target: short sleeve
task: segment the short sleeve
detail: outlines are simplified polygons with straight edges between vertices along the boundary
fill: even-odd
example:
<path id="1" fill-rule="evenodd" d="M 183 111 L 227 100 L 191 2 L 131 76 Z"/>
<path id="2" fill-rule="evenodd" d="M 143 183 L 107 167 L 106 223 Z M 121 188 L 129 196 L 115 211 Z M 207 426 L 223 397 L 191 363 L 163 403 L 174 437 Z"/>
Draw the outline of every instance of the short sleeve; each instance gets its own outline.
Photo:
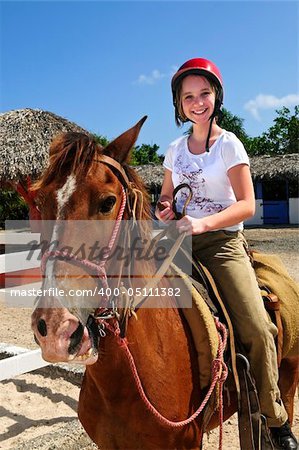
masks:
<path id="1" fill-rule="evenodd" d="M 242 164 L 250 165 L 249 158 L 245 149 L 242 143 L 233 133 L 227 132 L 224 138 L 222 148 L 222 157 L 227 171 L 233 167 Z"/>
<path id="2" fill-rule="evenodd" d="M 165 168 L 171 171 L 173 170 L 173 148 L 171 147 L 169 147 L 165 155 L 165 157 L 163 163 L 164 168 Z"/>

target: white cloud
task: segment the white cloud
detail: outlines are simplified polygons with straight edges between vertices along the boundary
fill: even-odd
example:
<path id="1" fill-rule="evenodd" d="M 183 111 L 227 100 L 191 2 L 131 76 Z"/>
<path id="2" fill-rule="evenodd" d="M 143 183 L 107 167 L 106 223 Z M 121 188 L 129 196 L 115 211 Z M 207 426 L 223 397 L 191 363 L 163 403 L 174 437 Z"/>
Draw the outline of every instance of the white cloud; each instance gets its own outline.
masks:
<path id="1" fill-rule="evenodd" d="M 247 102 L 243 107 L 250 112 L 256 120 L 262 120 L 259 114 L 259 110 L 264 109 L 271 109 L 280 108 L 284 106 L 286 107 L 295 105 L 299 103 L 299 95 L 295 94 L 290 94 L 280 98 L 270 95 L 259 94 L 256 98 Z"/>
<path id="2" fill-rule="evenodd" d="M 167 74 L 161 73 L 158 69 L 154 69 L 151 73 L 150 75 L 146 75 L 142 74 L 140 75 L 135 83 L 138 84 L 145 84 L 152 85 L 161 79 L 167 76 L 165 75 Z"/>
<path id="3" fill-rule="evenodd" d="M 134 84 L 147 85 L 152 85 L 164 78 L 171 78 L 178 69 L 178 67 L 176 66 L 171 66 L 169 73 L 163 73 L 159 71 L 161 70 L 156 69 L 152 70 L 152 72 L 148 75 L 141 74 L 138 78 L 134 83 Z"/>

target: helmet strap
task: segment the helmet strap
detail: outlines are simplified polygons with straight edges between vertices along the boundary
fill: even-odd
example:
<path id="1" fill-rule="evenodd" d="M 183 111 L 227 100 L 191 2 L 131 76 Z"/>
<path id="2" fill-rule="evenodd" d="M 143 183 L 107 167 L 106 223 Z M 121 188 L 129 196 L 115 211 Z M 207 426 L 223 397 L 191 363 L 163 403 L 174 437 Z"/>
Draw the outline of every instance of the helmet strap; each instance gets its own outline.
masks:
<path id="1" fill-rule="evenodd" d="M 214 111 L 210 118 L 210 122 L 209 129 L 206 142 L 206 147 L 205 149 L 208 154 L 209 151 L 209 143 L 211 132 L 212 125 L 215 115 L 215 111 Z"/>
<path id="2" fill-rule="evenodd" d="M 221 109 L 222 102 L 221 101 L 219 98 L 216 98 L 215 103 L 214 110 L 210 118 L 210 122 L 209 129 L 206 142 L 206 149 L 205 149 L 208 154 L 209 150 L 209 143 L 213 121 L 216 116 L 220 115 L 220 119 L 221 119 L 223 115 Z"/>

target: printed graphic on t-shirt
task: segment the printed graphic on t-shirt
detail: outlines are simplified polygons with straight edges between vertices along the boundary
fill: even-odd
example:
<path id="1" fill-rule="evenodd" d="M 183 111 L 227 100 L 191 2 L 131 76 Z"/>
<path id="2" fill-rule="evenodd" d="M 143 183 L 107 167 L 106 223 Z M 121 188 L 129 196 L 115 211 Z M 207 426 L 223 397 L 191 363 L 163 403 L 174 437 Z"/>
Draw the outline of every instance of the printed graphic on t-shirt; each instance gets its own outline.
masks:
<path id="1" fill-rule="evenodd" d="M 215 203 L 213 199 L 207 198 L 206 191 L 206 181 L 203 175 L 203 170 L 198 168 L 196 170 L 192 170 L 192 165 L 187 161 L 183 161 L 182 155 L 179 155 L 176 159 L 174 165 L 174 171 L 178 174 L 180 183 L 187 183 L 191 187 L 193 195 L 191 200 L 188 206 L 188 210 L 192 211 L 200 209 L 202 212 L 210 214 L 216 213 L 221 211 L 225 208 L 221 204 Z M 186 201 L 188 197 L 189 193 L 189 189 L 182 189 L 179 193 L 180 199 L 180 203 L 183 205 Z"/>

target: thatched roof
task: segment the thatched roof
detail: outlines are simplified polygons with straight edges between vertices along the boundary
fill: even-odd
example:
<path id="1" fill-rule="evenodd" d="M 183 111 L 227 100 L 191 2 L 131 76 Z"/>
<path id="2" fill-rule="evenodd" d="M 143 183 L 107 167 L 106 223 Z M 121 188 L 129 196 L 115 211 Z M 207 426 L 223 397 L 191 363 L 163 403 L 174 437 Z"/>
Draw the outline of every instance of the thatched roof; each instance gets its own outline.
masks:
<path id="1" fill-rule="evenodd" d="M 33 178 L 40 174 L 47 165 L 49 144 L 57 134 L 68 131 L 87 132 L 76 124 L 65 119 L 53 113 L 36 109 L 19 109 L 0 114 L 0 182 L 19 180 L 27 175 L 31 175 Z"/>
<path id="2" fill-rule="evenodd" d="M 160 188 L 162 186 L 164 173 L 164 169 L 162 165 L 158 165 L 151 164 L 147 165 L 143 165 L 134 167 L 137 172 L 139 175 L 143 180 L 147 187 L 152 189 L 152 188 L 156 187 Z"/>
<path id="3" fill-rule="evenodd" d="M 255 156 L 250 158 L 252 176 L 254 180 L 284 179 L 293 180 L 298 180 L 299 172 L 299 154 L 287 154 L 289 155 L 271 156 Z M 164 169 L 163 169 L 162 165 L 144 165 L 142 166 L 137 166 L 136 169 L 139 174 L 142 178 L 147 186 L 152 189 L 156 187 L 160 188 L 162 186 Z"/>
<path id="4" fill-rule="evenodd" d="M 298 180 L 299 172 L 299 153 L 290 154 L 271 156 L 264 155 L 260 156 L 255 156 L 250 158 L 251 168 L 253 179 L 279 179 Z"/>

